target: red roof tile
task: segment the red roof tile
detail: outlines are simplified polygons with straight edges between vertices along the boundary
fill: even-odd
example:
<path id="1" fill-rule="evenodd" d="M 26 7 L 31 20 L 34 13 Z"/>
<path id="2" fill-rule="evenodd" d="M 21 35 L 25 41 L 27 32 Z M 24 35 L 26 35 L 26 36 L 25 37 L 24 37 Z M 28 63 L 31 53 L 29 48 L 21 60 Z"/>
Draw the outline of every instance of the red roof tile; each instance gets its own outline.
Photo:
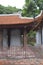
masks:
<path id="1" fill-rule="evenodd" d="M 2 25 L 7 24 L 5 25 L 12 24 L 26 24 L 34 21 L 33 20 L 33 19 L 26 18 L 22 18 L 17 15 L 11 15 L 7 16 L 8 15 L 4 16 L 0 16 L 0 25 Z M 42 17 L 38 17 L 38 18 L 35 19 L 40 21 Z"/>

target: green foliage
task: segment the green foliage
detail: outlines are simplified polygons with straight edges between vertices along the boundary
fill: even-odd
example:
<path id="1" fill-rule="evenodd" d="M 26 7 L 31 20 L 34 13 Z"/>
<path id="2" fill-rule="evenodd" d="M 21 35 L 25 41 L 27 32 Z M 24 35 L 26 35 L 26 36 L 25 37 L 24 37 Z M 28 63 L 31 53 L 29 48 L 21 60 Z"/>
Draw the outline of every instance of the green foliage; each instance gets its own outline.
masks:
<path id="1" fill-rule="evenodd" d="M 31 30 L 28 34 L 28 36 L 32 38 L 33 36 L 35 39 L 36 33 L 36 31 Z"/>
<path id="2" fill-rule="evenodd" d="M 32 31 L 32 29 L 28 34 L 28 44 L 32 45 L 33 47 L 35 45 L 36 41 L 36 31 Z"/>
<path id="3" fill-rule="evenodd" d="M 40 12 L 43 7 L 43 0 L 25 0 L 25 4 L 22 11 L 22 16 L 33 17 L 37 16 Z"/>
<path id="4" fill-rule="evenodd" d="M 4 14 L 5 10 L 4 6 L 0 5 L 0 14 Z"/>
<path id="5" fill-rule="evenodd" d="M 43 11 L 43 0 L 25 0 L 25 4 L 22 11 L 22 16 L 33 17 L 37 16 L 40 12 L 42 9 Z M 28 34 L 28 44 L 34 45 L 35 44 L 36 32 L 31 30 Z"/>
<path id="6" fill-rule="evenodd" d="M 18 10 L 16 7 L 7 6 L 9 7 L 4 8 L 6 9 L 6 13 L 9 14 L 19 11 Z"/>
<path id="7" fill-rule="evenodd" d="M 15 7 L 9 6 L 7 7 L 0 5 L 0 14 L 11 14 L 19 11 L 21 9 L 19 9 Z"/>
<path id="8" fill-rule="evenodd" d="M 33 17 L 37 16 L 40 12 L 42 9 L 43 11 L 43 0 L 25 0 L 25 4 L 22 11 L 22 16 Z M 35 44 L 36 32 L 31 30 L 28 34 L 28 44 L 34 45 Z"/>
<path id="9" fill-rule="evenodd" d="M 37 5 L 41 11 L 42 9 L 43 11 L 43 0 L 34 0 Z"/>

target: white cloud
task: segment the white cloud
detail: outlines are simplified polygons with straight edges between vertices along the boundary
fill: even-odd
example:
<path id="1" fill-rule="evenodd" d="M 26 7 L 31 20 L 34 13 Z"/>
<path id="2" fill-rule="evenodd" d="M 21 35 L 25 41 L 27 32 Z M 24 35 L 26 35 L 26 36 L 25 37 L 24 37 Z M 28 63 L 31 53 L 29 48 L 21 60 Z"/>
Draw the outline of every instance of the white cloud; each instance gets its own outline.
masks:
<path id="1" fill-rule="evenodd" d="M 16 6 L 18 8 L 22 8 L 25 2 L 25 0 L 0 0 L 0 4 L 5 5 L 3 6 L 8 6 L 8 5 L 12 6 Z"/>

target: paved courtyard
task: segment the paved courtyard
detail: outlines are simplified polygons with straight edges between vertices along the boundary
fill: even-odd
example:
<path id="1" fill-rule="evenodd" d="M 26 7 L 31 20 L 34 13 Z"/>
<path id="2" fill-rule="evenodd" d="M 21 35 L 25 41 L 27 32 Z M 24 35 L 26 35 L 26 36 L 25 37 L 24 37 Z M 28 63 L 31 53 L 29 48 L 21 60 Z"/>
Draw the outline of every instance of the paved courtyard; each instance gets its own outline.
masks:
<path id="1" fill-rule="evenodd" d="M 39 59 L 35 58 L 34 59 L 30 58 L 32 59 L 23 59 L 13 60 L 9 60 L 3 59 L 5 60 L 0 60 L 0 65 L 43 65 L 43 59 Z"/>
<path id="2" fill-rule="evenodd" d="M 15 52 L 14 48 L 11 48 L 8 52 L 7 50 L 7 55 L 5 52 L 4 55 L 2 53 L 4 52 L 0 52 L 0 65 L 43 65 L 43 47 L 42 46 L 38 47 L 34 47 L 30 46 L 29 47 L 25 49 L 21 48 L 18 48 L 17 46 L 16 50 L 16 54 L 13 52 Z M 12 50 L 13 50 L 13 51 L 12 52 Z M 26 51 L 26 52 L 25 53 L 25 51 Z"/>

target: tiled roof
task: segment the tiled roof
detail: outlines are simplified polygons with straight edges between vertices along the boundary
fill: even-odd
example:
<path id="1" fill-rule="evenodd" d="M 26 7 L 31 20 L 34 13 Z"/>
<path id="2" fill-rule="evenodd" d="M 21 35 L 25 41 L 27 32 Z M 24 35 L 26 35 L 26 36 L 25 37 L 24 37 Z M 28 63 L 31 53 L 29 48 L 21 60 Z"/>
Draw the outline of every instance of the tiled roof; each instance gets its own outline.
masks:
<path id="1" fill-rule="evenodd" d="M 34 21 L 34 19 L 33 18 L 21 17 L 18 15 L 0 15 L 0 25 L 4 25 L 13 24 L 26 24 Z M 40 16 L 36 18 L 37 21 L 41 21 L 42 16 Z"/>

